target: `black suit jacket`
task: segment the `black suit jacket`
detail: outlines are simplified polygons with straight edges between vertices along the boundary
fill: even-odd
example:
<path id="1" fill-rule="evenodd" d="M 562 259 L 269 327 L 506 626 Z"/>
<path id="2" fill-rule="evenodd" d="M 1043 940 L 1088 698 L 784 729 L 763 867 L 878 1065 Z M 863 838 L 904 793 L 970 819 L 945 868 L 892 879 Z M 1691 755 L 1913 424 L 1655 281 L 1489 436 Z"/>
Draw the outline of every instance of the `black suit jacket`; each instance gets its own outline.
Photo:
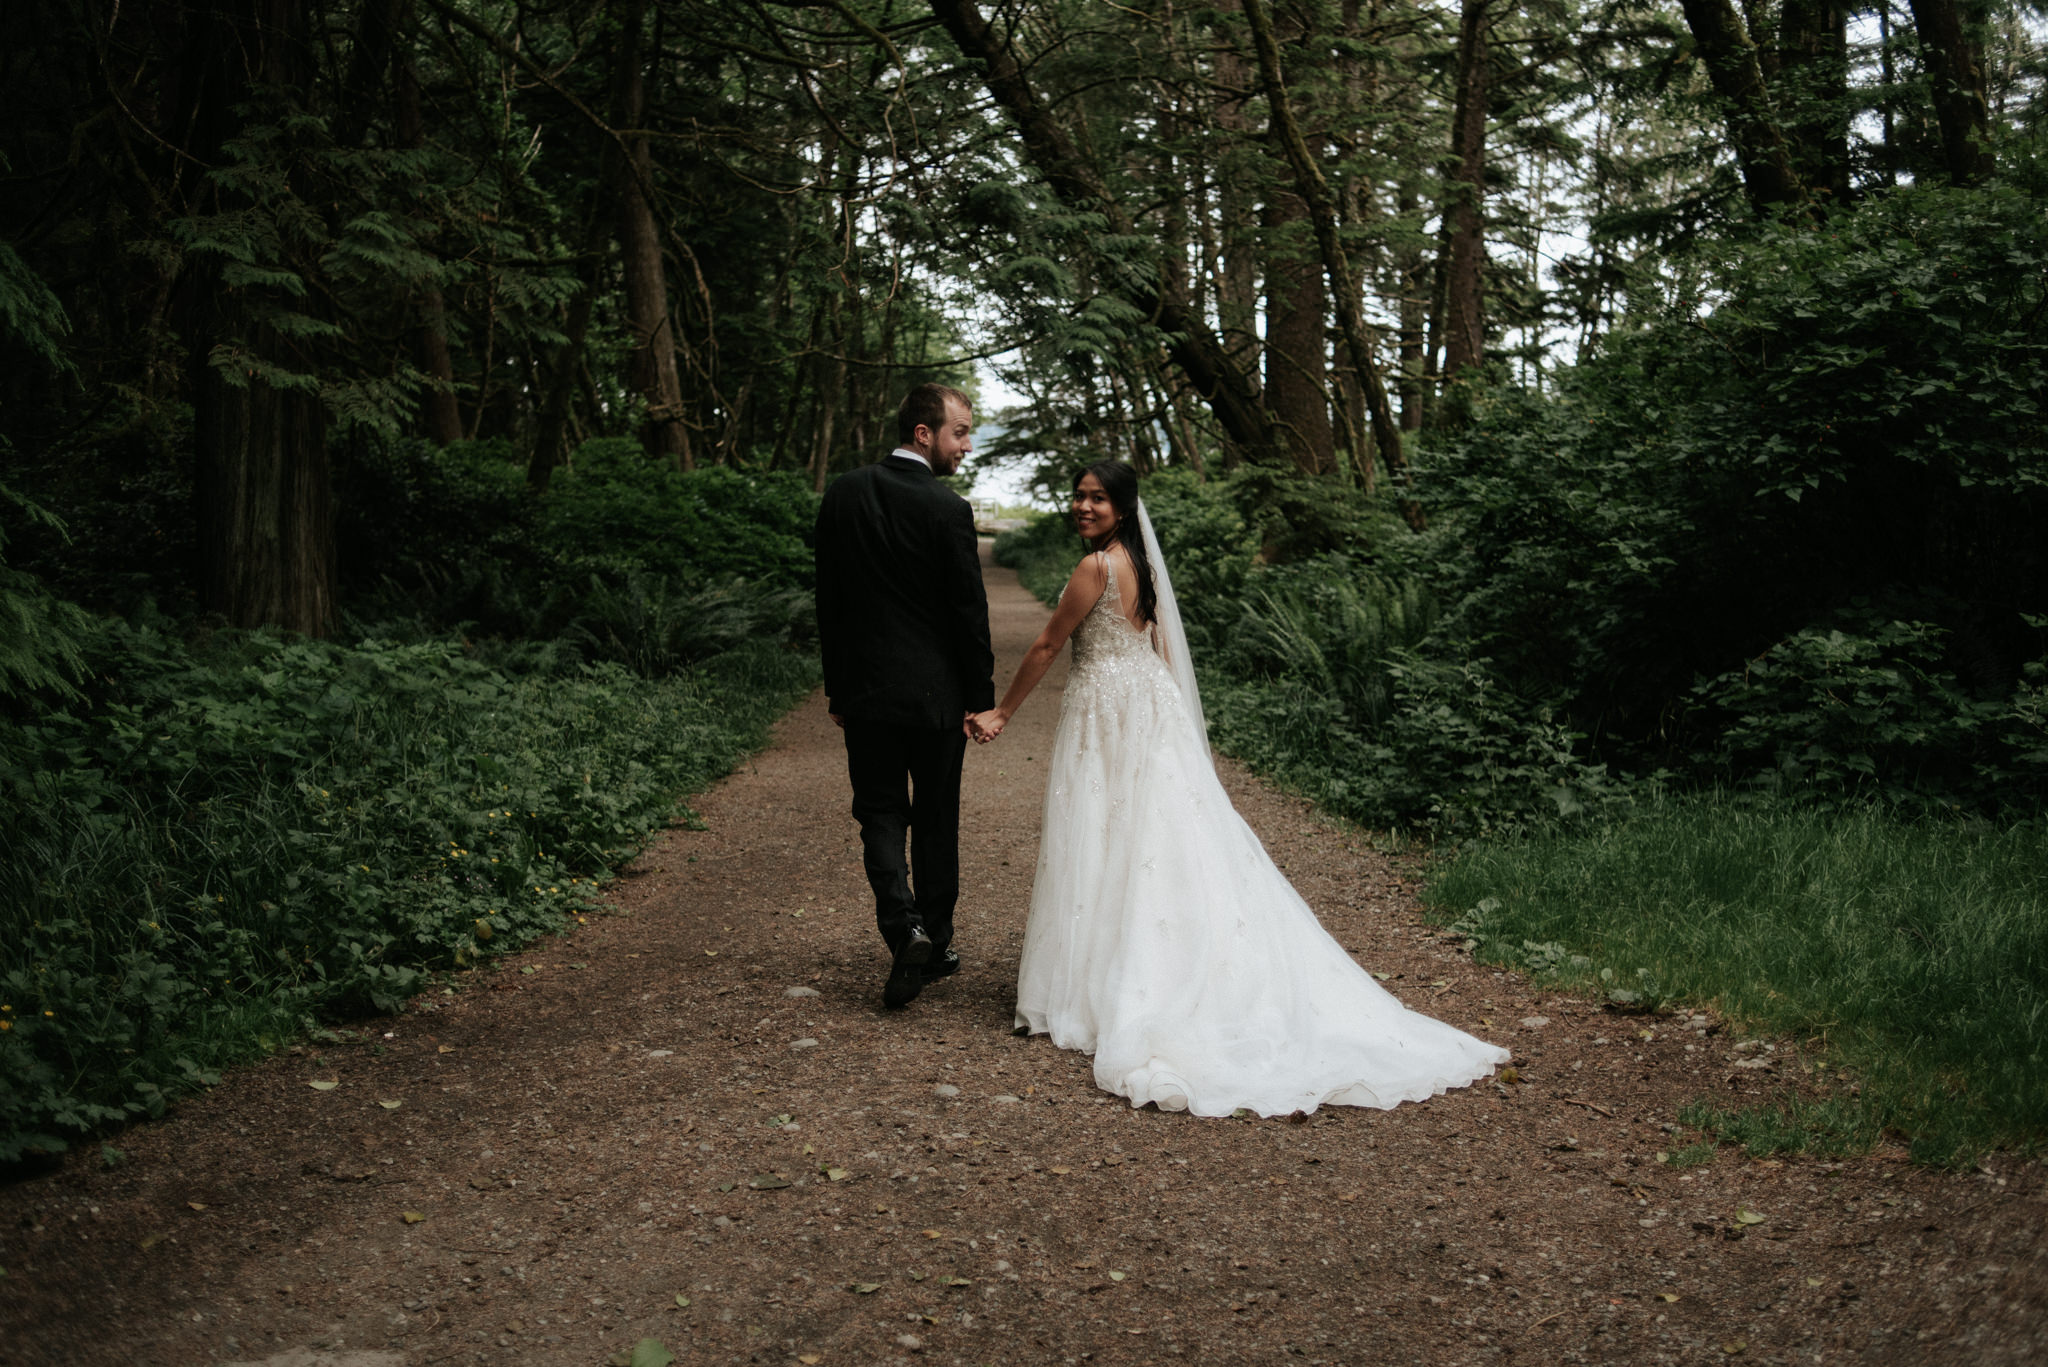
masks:
<path id="1" fill-rule="evenodd" d="M 958 728 L 965 712 L 986 710 L 994 705 L 993 662 L 986 599 L 970 507 L 920 462 L 893 456 L 840 476 L 823 495 L 815 536 L 816 604 L 830 710 L 849 719 L 935 729 Z"/>

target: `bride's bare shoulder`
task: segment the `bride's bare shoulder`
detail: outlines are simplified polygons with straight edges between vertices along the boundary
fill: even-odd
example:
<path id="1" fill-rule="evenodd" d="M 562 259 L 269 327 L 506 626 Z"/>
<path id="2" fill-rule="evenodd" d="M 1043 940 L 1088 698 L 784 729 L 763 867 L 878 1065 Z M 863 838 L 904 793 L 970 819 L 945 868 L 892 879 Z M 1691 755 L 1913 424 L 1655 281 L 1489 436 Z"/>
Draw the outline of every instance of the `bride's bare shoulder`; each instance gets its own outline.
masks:
<path id="1" fill-rule="evenodd" d="M 1069 592 L 1086 596 L 1089 602 L 1106 587 L 1108 573 L 1102 553 L 1089 553 L 1083 557 L 1070 576 L 1067 587 Z"/>

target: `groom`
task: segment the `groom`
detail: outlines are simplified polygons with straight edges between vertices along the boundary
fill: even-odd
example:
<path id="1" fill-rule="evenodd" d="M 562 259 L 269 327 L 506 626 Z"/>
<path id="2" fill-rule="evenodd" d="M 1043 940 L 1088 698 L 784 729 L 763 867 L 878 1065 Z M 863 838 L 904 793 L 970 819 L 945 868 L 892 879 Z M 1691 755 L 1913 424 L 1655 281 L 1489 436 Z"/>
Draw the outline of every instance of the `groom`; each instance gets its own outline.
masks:
<path id="1" fill-rule="evenodd" d="M 829 711 L 844 733 L 853 798 L 878 925 L 893 957 L 883 999 L 890 1008 L 908 1005 L 928 982 L 956 971 L 960 960 L 951 947 L 959 880 L 959 801 L 967 717 L 993 706 L 993 653 L 972 515 L 967 503 L 939 482 L 971 451 L 972 411 L 965 394 L 929 382 L 911 390 L 898 409 L 898 446 L 887 458 L 839 477 L 822 498 L 815 535 L 816 601 Z"/>

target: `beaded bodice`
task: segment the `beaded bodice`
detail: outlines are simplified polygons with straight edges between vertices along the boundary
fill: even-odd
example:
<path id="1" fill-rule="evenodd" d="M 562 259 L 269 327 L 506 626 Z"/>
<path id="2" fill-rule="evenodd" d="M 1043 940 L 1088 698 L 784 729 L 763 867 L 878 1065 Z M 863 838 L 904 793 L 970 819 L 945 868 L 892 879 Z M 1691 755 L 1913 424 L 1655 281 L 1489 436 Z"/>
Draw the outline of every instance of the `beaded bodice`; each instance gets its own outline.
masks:
<path id="1" fill-rule="evenodd" d="M 1073 669 L 1087 673 L 1157 668 L 1160 662 L 1154 652 L 1149 633 L 1133 630 L 1126 616 L 1114 559 L 1104 555 L 1107 583 L 1103 593 L 1073 632 Z"/>

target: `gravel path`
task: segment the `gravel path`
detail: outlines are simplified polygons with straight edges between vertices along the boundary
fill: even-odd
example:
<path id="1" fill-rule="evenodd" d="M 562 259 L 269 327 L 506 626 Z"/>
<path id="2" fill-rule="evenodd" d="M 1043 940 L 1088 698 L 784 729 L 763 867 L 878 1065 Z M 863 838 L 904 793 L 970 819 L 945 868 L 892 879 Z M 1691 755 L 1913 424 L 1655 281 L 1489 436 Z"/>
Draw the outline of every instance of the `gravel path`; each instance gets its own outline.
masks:
<path id="1" fill-rule="evenodd" d="M 1514 1049 L 1520 1082 L 1484 1085 L 1389 1113 L 1329 1109 L 1298 1121 L 1206 1120 L 1133 1110 L 1093 1089 L 1087 1059 L 1008 1032 L 1059 674 L 996 745 L 968 753 L 959 944 L 968 968 L 900 1014 L 879 1007 L 885 964 L 865 896 L 839 741 L 816 697 L 783 722 L 772 747 L 698 803 L 706 829 L 671 831 L 611 890 L 618 913 L 508 959 L 344 1040 L 292 1049 L 117 1139 L 129 1161 L 108 1170 L 93 1149 L 51 1175 L 0 1190 L 0 1363 L 397 1367 L 428 1363 L 601 1364 L 651 1336 L 686 1364 L 1727 1362 L 2020 1363 L 2048 1360 L 2041 1166 L 2003 1157 L 1964 1177 L 1914 1171 L 1897 1152 L 1851 1161 L 1746 1162 L 1732 1152 L 1681 1173 L 1660 1162 L 1678 1107 L 1703 1092 L 1732 1100 L 1783 1086 L 1770 1044 L 1741 1044 L 1708 1019 L 1621 1017 L 1474 964 L 1420 920 L 1410 877 L 1366 841 L 1226 765 L 1231 795 L 1335 935 L 1410 1003 Z M 1006 571 L 989 571 L 1001 679 L 1045 616 Z"/>

